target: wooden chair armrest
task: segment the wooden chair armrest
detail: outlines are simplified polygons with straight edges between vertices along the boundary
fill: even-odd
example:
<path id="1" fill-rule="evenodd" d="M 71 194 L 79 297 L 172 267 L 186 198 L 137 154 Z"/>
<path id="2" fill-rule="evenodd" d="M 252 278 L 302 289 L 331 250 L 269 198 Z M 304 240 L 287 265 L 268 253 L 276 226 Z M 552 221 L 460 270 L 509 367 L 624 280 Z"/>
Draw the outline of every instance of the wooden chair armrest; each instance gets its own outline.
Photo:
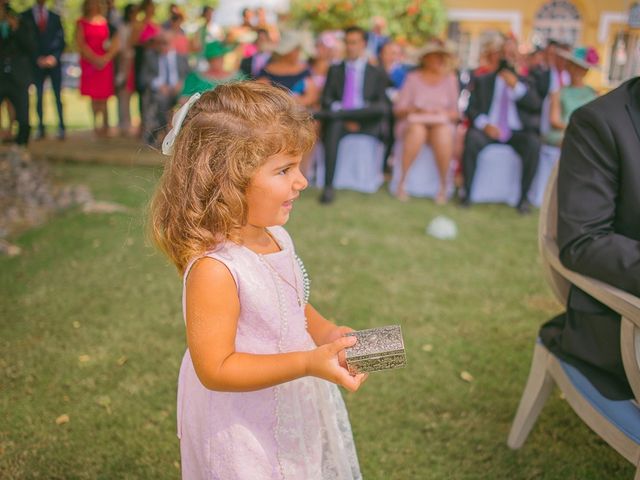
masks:
<path id="1" fill-rule="evenodd" d="M 545 238 L 544 243 L 543 254 L 553 269 L 573 284 L 591 296 L 595 298 L 630 321 L 638 328 L 640 328 L 640 298 L 603 282 L 583 275 L 570 270 L 563 266 L 559 258 L 559 250 L 553 239 Z"/>

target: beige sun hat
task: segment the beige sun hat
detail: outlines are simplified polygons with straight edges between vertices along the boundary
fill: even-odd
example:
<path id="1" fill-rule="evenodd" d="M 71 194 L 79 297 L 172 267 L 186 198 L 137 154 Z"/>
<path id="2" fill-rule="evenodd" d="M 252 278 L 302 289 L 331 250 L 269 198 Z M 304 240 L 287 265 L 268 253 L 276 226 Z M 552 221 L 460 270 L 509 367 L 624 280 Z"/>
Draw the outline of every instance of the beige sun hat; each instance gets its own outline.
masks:
<path id="1" fill-rule="evenodd" d="M 437 53 L 453 56 L 454 52 L 452 45 L 447 41 L 433 40 L 429 40 L 423 47 L 418 50 L 418 57 L 421 58 L 428 54 Z"/>
<path id="2" fill-rule="evenodd" d="M 286 30 L 281 33 L 279 42 L 278 43 L 273 50 L 274 53 L 278 55 L 285 55 L 293 51 L 294 49 L 303 47 L 305 42 L 301 34 L 294 30 Z"/>
<path id="3" fill-rule="evenodd" d="M 454 55 L 454 50 L 450 42 L 446 41 L 434 40 L 429 40 L 423 47 L 418 50 L 417 54 L 417 58 L 420 59 L 429 54 L 438 53 L 446 55 L 450 57 Z"/>

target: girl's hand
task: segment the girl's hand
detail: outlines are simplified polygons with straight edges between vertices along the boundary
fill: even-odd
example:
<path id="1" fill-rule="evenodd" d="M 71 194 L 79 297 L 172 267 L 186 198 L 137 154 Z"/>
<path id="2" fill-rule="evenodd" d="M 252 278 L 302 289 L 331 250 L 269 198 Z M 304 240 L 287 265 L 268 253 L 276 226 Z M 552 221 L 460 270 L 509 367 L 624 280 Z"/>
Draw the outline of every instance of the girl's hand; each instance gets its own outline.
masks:
<path id="1" fill-rule="evenodd" d="M 342 337 L 346 334 L 354 331 L 354 329 L 350 327 L 346 326 L 337 326 L 331 330 L 325 339 L 321 344 L 326 344 L 331 343 L 338 339 Z M 338 353 L 338 359 L 340 367 L 346 368 L 346 356 L 344 350 L 343 350 Z"/>
<path id="2" fill-rule="evenodd" d="M 357 391 L 362 383 L 366 380 L 367 374 L 359 374 L 355 376 L 351 376 L 346 368 L 339 364 L 338 356 L 344 349 L 354 345 L 357 340 L 355 337 L 341 337 L 336 340 L 308 352 L 306 371 L 308 375 L 314 376 L 324 379 L 341 386 L 352 392 Z"/>

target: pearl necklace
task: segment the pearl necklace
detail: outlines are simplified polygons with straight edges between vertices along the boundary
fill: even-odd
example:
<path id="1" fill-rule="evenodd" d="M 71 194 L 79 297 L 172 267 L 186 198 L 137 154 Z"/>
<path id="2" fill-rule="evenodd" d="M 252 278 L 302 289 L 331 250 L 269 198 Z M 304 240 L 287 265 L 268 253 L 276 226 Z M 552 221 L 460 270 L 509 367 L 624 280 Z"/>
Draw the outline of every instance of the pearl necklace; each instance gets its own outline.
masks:
<path id="1" fill-rule="evenodd" d="M 294 289 L 296 296 L 297 302 L 300 307 L 305 303 L 308 298 L 308 295 L 306 298 L 302 298 L 299 291 L 297 275 L 295 271 L 295 266 L 294 261 L 292 256 L 292 271 L 294 278 L 295 285 L 286 279 L 278 270 L 274 268 L 268 260 L 262 254 L 258 254 L 263 263 L 284 282 Z M 306 271 L 303 270 L 303 276 L 306 276 Z M 296 255 L 296 259 L 300 260 Z M 306 294 L 306 287 L 304 292 Z"/>

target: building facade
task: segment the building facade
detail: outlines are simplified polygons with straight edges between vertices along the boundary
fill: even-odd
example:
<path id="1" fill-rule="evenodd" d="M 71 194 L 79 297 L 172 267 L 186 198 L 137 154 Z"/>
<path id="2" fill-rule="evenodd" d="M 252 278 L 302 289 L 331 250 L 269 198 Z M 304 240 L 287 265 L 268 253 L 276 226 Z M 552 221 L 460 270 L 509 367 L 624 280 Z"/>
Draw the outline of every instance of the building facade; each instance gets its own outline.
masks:
<path id="1" fill-rule="evenodd" d="M 481 3 L 476 0 L 443 0 L 448 12 L 448 35 L 458 46 L 463 67 L 473 67 L 477 65 L 484 36 L 496 31 L 514 34 L 526 50 L 538 45 L 544 45 L 549 38 L 560 40 L 574 45 L 588 45 L 596 48 L 600 56 L 601 71 L 590 72 L 592 83 L 606 87 L 613 87 L 623 80 L 640 74 L 640 30 L 636 22 L 640 16 L 640 5 L 632 0 L 516 0 L 485 0 Z"/>

